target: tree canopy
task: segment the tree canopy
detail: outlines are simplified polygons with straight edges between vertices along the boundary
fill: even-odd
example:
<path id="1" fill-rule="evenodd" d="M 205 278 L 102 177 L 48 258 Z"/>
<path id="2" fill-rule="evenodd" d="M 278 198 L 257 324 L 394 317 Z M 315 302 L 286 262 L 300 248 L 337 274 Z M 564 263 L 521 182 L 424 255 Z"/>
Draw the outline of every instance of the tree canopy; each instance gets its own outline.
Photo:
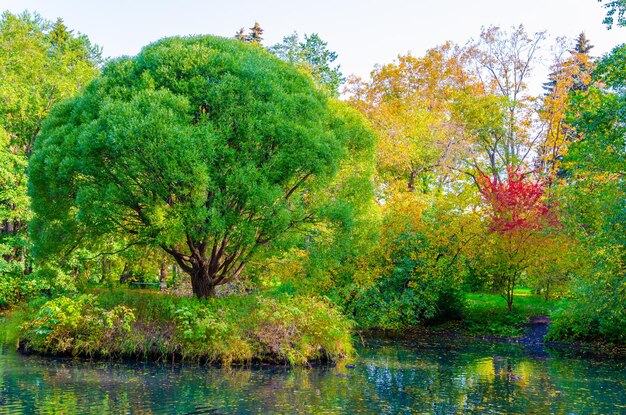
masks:
<path id="1" fill-rule="evenodd" d="M 293 64 L 311 75 L 315 83 L 333 95 L 338 96 L 340 87 L 343 83 L 344 79 L 339 66 L 335 66 L 334 62 L 337 58 L 337 53 L 328 49 L 327 42 L 323 41 L 317 33 L 313 33 L 309 35 L 305 34 L 303 41 L 295 31 L 294 33 L 283 38 L 283 42 L 274 45 L 268 48 L 269 51 L 281 59 Z"/>
<path id="2" fill-rule="evenodd" d="M 64 253 L 78 246 L 95 245 L 100 238 L 113 235 L 126 241 L 125 245 L 144 244 L 160 247 L 173 257 L 181 268 L 190 274 L 194 293 L 199 297 L 213 296 L 215 286 L 236 279 L 259 245 L 266 244 L 285 231 L 313 218 L 311 193 L 332 178 L 349 149 L 371 146 L 373 140 L 366 126 L 348 110 L 316 89 L 310 79 L 260 48 L 237 41 L 209 36 L 167 38 L 146 47 L 134 58 L 124 58 L 108 63 L 102 77 L 87 87 L 83 95 L 54 108 L 43 130 L 30 166 L 30 193 L 33 200 L 35 245 L 40 255 Z"/>

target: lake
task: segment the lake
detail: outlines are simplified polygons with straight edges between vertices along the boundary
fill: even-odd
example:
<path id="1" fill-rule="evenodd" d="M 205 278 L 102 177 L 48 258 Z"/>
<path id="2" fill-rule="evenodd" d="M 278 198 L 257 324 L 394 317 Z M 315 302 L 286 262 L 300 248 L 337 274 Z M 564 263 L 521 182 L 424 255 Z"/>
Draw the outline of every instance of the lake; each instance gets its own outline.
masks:
<path id="1" fill-rule="evenodd" d="M 354 360 L 355 368 L 322 366 L 308 369 L 280 367 L 217 368 L 191 364 L 92 361 L 66 358 L 46 358 L 20 355 L 6 344 L 0 347 L 0 414 L 231 414 L 235 413 L 326 414 L 472 414 L 603 414 L 626 413 L 626 361 L 617 359 L 584 357 L 566 350 L 545 350 L 540 345 L 531 349 L 510 344 L 458 339 L 396 340 L 374 340 L 359 347 L 359 357 Z"/>

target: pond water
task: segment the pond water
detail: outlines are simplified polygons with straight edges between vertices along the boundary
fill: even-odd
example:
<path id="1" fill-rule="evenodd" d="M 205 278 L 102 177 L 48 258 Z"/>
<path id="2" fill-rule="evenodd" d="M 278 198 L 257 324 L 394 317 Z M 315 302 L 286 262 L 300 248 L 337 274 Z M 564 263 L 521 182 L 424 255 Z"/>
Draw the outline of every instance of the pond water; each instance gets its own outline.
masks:
<path id="1" fill-rule="evenodd" d="M 430 340 L 414 341 L 371 340 L 360 347 L 354 370 L 343 367 L 318 367 L 311 369 L 291 369 L 283 367 L 217 368 L 187 364 L 119 362 L 96 362 L 77 359 L 55 359 L 19 355 L 6 345 L 0 347 L 0 414 L 230 414 L 234 413 L 329 414 L 412 414 L 416 413 L 435 414 L 603 414 L 626 413 L 626 363 L 622 360 L 577 357 L 570 352 L 546 350 L 542 348 L 526 349 L 515 345 L 463 340 Z"/>

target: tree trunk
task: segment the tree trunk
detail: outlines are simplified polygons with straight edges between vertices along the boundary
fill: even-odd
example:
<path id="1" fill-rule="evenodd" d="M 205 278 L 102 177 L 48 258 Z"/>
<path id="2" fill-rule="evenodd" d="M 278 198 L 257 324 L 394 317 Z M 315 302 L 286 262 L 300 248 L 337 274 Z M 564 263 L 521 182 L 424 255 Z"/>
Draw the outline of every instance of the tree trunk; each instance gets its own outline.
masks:
<path id="1" fill-rule="evenodd" d="M 413 192 L 415 189 L 415 184 L 416 172 L 413 170 L 411 170 L 407 187 L 410 192 Z"/>
<path id="2" fill-rule="evenodd" d="M 513 296 L 512 291 L 511 293 L 507 293 L 507 303 L 508 311 L 510 312 L 512 311 L 513 301 Z"/>
<path id="3" fill-rule="evenodd" d="M 102 280 L 106 281 L 108 276 L 108 272 L 107 261 L 105 257 L 104 256 L 101 260 L 102 272 Z"/>
<path id="4" fill-rule="evenodd" d="M 514 291 L 516 283 L 517 277 L 517 272 L 514 272 L 512 276 L 508 277 L 507 282 L 507 288 L 506 297 L 508 309 L 509 313 L 510 311 L 511 313 L 512 309 L 514 298 Z"/>
<path id="5" fill-rule="evenodd" d="M 8 235 L 9 237 L 13 235 L 16 231 L 15 230 L 15 226 L 13 221 L 7 221 L 3 227 L 2 232 L 4 234 Z M 16 248 L 13 248 L 10 254 L 6 254 L 2 255 L 2 257 L 6 262 L 11 263 L 14 261 L 17 256 L 17 253 Z"/>
<path id="6" fill-rule="evenodd" d="M 122 284 L 126 283 L 130 279 L 132 274 L 128 265 L 128 263 L 124 263 L 124 267 L 119 279 L 119 283 Z"/>
<path id="7" fill-rule="evenodd" d="M 187 243 L 190 254 L 181 253 L 177 248 L 161 247 L 174 258 L 184 272 L 190 275 L 193 293 L 198 299 L 215 297 L 215 287 L 222 284 L 226 284 L 237 279 L 243 270 L 247 262 L 247 257 L 252 251 L 244 253 L 244 249 L 235 249 L 231 252 L 228 251 L 229 238 L 226 234 L 221 240 L 210 247 L 204 242 L 194 241 L 191 237 L 187 237 Z M 261 237 L 257 236 L 257 244 Z"/>
<path id="8" fill-rule="evenodd" d="M 210 277 L 208 267 L 197 266 L 195 264 L 190 274 L 191 278 L 192 290 L 195 296 L 200 299 L 207 298 L 211 298 L 215 297 L 215 290 L 216 284 L 214 279 Z"/>
<path id="9" fill-rule="evenodd" d="M 165 261 L 166 260 L 162 260 L 161 265 L 159 271 L 159 284 L 160 290 L 163 290 L 167 288 L 167 276 L 168 278 L 167 265 Z"/>

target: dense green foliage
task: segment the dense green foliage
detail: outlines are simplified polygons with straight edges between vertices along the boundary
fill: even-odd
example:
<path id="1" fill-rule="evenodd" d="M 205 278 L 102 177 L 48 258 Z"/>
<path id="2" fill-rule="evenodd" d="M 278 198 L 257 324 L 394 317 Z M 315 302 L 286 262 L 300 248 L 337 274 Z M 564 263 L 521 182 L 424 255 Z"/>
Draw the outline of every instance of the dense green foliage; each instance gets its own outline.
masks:
<path id="1" fill-rule="evenodd" d="M 136 58 L 112 61 L 103 69 L 103 76 L 90 85 L 83 95 L 56 107 L 46 122 L 30 166 L 30 193 L 33 200 L 35 251 L 43 260 L 83 246 L 94 252 L 103 252 L 102 243 L 113 240 L 118 251 L 137 244 L 164 249 L 191 278 L 194 293 L 199 297 L 213 297 L 215 286 L 236 280 L 258 249 L 290 229 L 313 220 L 315 201 L 309 197 L 333 179 L 341 160 L 350 150 L 371 146 L 371 135 L 358 117 L 351 116 L 314 87 L 311 81 L 293 67 L 275 58 L 256 45 L 207 36 L 165 39 L 144 48 Z"/>
<path id="2" fill-rule="evenodd" d="M 626 227 L 626 198 L 624 176 L 626 169 L 626 129 L 624 123 L 626 112 L 626 46 L 620 46 L 600 60 L 594 73 L 594 82 L 588 90 L 574 95 L 569 115 L 571 124 L 576 130 L 578 137 L 565 161 L 571 175 L 564 191 L 570 214 L 571 226 L 577 230 L 577 235 L 587 250 L 588 267 L 574 281 L 573 297 L 565 309 L 558 314 L 552 332 L 553 337 L 575 339 L 605 339 L 622 343 L 626 340 Z"/>
<path id="3" fill-rule="evenodd" d="M 59 18 L 54 24 L 27 12 L 17 15 L 5 11 L 0 18 L 0 262 L 0 278 L 15 279 L 31 272 L 33 265 L 29 253 L 30 242 L 27 233 L 27 225 L 31 217 L 30 202 L 26 194 L 28 161 L 34 145 L 38 138 L 43 121 L 53 105 L 77 93 L 97 75 L 100 58 L 100 50 L 91 44 L 87 36 L 73 34 Z"/>
<path id="4" fill-rule="evenodd" d="M 391 255 L 392 269 L 384 274 L 371 285 L 359 291 L 349 305 L 356 320 L 364 328 L 398 329 L 420 325 L 429 320 L 454 318 L 460 316 L 463 308 L 463 295 L 461 288 L 462 274 L 464 270 L 462 262 L 455 259 L 445 248 L 436 246 L 423 234 L 408 232 L 401 235 L 394 243 L 395 247 Z"/>
<path id="5" fill-rule="evenodd" d="M 43 305 L 34 318 L 26 323 L 23 328 L 28 336 L 29 348 L 45 353 L 57 354 L 71 352 L 75 354 L 92 355 L 96 353 L 107 354 L 107 344 L 121 341 L 131 330 L 131 324 L 136 320 L 132 310 L 125 306 L 121 305 L 109 310 L 105 310 L 97 306 L 96 297 L 89 295 L 81 295 L 73 298 L 61 296 L 47 302 Z"/>
<path id="6" fill-rule="evenodd" d="M 234 296 L 204 301 L 155 293 L 119 291 L 102 291 L 96 294 L 84 294 L 73 297 L 61 296 L 47 302 L 35 311 L 35 316 L 23 325 L 21 341 L 23 347 L 38 352 L 52 354 L 132 356 L 148 356 L 166 360 L 205 361 L 227 365 L 249 363 L 256 361 L 304 365 L 313 360 L 334 361 L 353 354 L 350 333 L 351 323 L 327 302 L 309 297 L 294 297 L 282 295 L 266 295 Z"/>

